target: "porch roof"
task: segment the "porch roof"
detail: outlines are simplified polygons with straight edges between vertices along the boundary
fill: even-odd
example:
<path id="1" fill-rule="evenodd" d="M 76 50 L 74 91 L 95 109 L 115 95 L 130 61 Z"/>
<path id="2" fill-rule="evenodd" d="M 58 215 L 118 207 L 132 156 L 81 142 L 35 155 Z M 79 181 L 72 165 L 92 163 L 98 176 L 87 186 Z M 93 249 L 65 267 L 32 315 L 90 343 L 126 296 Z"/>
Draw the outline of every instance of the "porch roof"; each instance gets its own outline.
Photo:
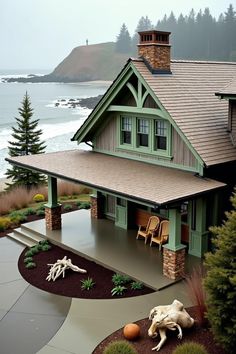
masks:
<path id="1" fill-rule="evenodd" d="M 47 175 L 80 183 L 99 190 L 109 192 L 133 200 L 153 205 L 161 205 L 182 200 L 202 194 L 212 190 L 224 187 L 225 183 L 210 179 L 196 176 L 191 173 L 171 168 L 163 167 L 151 164 L 89 151 L 75 150 L 16 157 L 10 157 L 5 160 L 17 166 L 41 172 Z"/>

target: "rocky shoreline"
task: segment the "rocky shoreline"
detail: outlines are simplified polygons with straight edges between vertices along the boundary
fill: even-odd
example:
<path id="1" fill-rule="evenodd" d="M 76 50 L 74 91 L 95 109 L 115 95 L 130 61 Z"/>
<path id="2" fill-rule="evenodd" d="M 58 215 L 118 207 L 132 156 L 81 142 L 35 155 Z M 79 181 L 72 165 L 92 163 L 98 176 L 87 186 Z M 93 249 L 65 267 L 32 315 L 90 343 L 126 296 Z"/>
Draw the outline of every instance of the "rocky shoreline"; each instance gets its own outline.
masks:
<path id="1" fill-rule="evenodd" d="M 55 102 L 55 107 L 66 107 L 71 108 L 84 107 L 89 109 L 93 109 L 98 103 L 101 99 L 103 95 L 99 95 L 95 97 L 84 98 L 80 98 L 72 99 L 74 98 L 66 99 L 60 99 Z"/>

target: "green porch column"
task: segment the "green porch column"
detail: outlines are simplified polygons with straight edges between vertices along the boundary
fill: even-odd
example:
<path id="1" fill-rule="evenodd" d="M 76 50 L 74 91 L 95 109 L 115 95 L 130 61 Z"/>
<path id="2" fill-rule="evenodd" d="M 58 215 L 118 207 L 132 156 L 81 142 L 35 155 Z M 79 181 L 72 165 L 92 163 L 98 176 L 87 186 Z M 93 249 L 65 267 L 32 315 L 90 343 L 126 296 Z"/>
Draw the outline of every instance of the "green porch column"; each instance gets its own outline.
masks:
<path id="1" fill-rule="evenodd" d="M 204 253 L 207 252 L 208 246 L 208 237 L 209 233 L 206 229 L 206 198 L 197 198 L 196 200 L 192 201 L 191 206 L 191 227 L 189 245 L 189 254 L 199 257 L 203 257 Z M 212 206 L 212 212 L 214 212 L 214 208 Z"/>
<path id="2" fill-rule="evenodd" d="M 169 239 L 167 244 L 163 246 L 163 274 L 169 278 L 174 279 L 178 279 L 184 275 L 185 257 L 185 246 L 181 244 L 181 216 L 179 208 L 169 209 Z"/>
<path id="3" fill-rule="evenodd" d="M 53 177 L 49 176 L 48 177 L 48 202 L 45 206 L 45 217 L 46 225 L 47 229 L 52 230 L 56 230 L 61 229 L 61 206 L 58 202 L 57 197 L 57 179 Z"/>

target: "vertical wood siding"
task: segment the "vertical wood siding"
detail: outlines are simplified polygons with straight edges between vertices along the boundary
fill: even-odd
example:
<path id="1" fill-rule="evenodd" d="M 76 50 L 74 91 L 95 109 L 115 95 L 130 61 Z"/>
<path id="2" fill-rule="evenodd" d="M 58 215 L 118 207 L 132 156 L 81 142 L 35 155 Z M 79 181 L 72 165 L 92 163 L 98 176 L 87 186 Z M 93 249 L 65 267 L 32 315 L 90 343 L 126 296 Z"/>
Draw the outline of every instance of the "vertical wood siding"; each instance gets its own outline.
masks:
<path id="1" fill-rule="evenodd" d="M 107 119 L 107 123 L 104 127 L 104 128 L 96 137 L 95 147 L 100 150 L 106 151 L 115 152 L 115 149 L 118 143 L 117 141 L 116 130 L 116 119 L 115 115 L 111 114 Z"/>
<path id="2" fill-rule="evenodd" d="M 232 120 L 231 125 L 232 133 L 235 143 L 236 141 L 236 102 L 234 101 L 230 101 L 232 102 L 228 104 L 231 104 L 231 114 Z"/>
<path id="3" fill-rule="evenodd" d="M 172 162 L 175 164 L 179 164 L 185 166 L 194 167 L 196 164 L 196 160 L 192 153 L 187 146 L 178 133 L 173 128 L 172 141 L 172 154 L 173 158 Z"/>

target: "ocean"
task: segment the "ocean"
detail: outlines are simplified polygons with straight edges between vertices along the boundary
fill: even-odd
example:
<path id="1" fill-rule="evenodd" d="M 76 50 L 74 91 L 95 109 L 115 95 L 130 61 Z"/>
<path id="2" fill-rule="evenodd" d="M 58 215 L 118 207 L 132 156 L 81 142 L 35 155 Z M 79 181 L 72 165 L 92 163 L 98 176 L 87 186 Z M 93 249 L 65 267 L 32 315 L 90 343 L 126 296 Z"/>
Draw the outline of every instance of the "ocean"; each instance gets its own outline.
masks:
<path id="1" fill-rule="evenodd" d="M 110 84 L 107 82 L 61 83 L 7 83 L 3 82 L 3 77 L 13 77 L 26 76 L 32 74 L 45 74 L 49 72 L 38 71 L 29 71 L 25 70 L 24 72 L 17 70 L 9 72 L 0 70 L 0 178 L 4 178 L 6 170 L 10 165 L 4 160 L 8 155 L 8 142 L 12 140 L 12 126 L 16 125 L 15 117 L 19 117 L 18 108 L 21 107 L 21 103 L 26 91 L 30 97 L 31 102 L 31 106 L 34 110 L 33 119 L 39 119 L 39 123 L 38 127 L 42 129 L 43 133 L 41 139 L 47 144 L 46 152 L 50 152 L 75 149 L 79 147 L 75 142 L 71 142 L 70 140 L 74 134 L 91 112 L 90 109 L 80 107 L 70 108 L 66 104 L 70 98 L 76 100 L 83 98 L 94 97 L 105 93 Z M 87 145 L 81 144 L 81 148 L 89 149 Z"/>

